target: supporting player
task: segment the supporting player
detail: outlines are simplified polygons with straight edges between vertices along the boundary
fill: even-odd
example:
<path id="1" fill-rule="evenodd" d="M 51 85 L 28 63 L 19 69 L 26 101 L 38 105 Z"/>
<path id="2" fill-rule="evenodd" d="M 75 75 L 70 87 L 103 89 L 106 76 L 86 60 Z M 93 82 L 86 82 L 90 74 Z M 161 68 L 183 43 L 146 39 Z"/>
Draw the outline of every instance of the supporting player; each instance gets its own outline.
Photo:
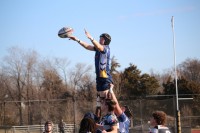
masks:
<path id="1" fill-rule="evenodd" d="M 132 114 L 128 106 L 127 105 L 121 106 L 120 106 L 116 97 L 113 91 L 114 84 L 113 86 L 111 83 L 111 87 L 110 87 L 108 95 L 109 95 L 109 98 L 114 99 L 112 100 L 116 102 L 116 106 L 114 112 L 116 115 L 119 122 L 119 133 L 129 133 L 129 129 L 131 120 L 130 120 L 132 116 Z"/>

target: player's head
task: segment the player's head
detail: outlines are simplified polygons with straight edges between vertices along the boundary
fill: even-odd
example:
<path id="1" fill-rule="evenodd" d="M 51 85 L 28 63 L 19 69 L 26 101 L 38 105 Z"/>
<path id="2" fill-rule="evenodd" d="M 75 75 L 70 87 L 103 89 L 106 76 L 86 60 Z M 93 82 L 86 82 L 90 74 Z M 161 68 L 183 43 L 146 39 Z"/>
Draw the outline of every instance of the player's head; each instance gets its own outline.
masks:
<path id="1" fill-rule="evenodd" d="M 44 127 L 45 125 L 45 132 L 51 132 L 53 129 L 53 122 L 51 121 L 46 121 Z"/>
<path id="2" fill-rule="evenodd" d="M 157 124 L 158 125 L 164 125 L 166 121 L 166 113 L 162 111 L 156 111 L 152 113 L 152 116 L 155 121 Z"/>
<path id="3" fill-rule="evenodd" d="M 109 34 L 105 33 L 104 33 L 99 36 L 103 38 L 104 38 L 105 42 L 104 41 L 104 45 L 109 45 L 111 41 L 111 36 Z"/>
<path id="4" fill-rule="evenodd" d="M 131 111 L 127 105 L 125 105 L 121 107 L 123 112 L 124 112 L 129 119 L 130 117 L 131 119 L 132 115 Z"/>
<path id="5" fill-rule="evenodd" d="M 95 120 L 89 117 L 85 117 L 81 120 L 80 125 L 79 133 L 95 133 L 96 131 L 96 122 L 94 121 Z"/>
<path id="6" fill-rule="evenodd" d="M 94 120 L 96 122 L 98 122 L 98 118 L 97 115 L 91 112 L 89 112 L 85 114 L 83 118 L 90 118 Z"/>

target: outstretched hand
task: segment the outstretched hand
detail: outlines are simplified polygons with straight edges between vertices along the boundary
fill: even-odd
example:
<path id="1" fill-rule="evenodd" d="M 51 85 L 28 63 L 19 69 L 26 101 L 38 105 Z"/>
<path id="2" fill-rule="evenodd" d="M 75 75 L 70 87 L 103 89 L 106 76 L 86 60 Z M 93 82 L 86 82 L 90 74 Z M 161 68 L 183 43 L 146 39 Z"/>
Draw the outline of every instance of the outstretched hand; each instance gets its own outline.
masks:
<path id="1" fill-rule="evenodd" d="M 91 39 L 92 37 L 89 32 L 88 33 L 86 29 L 84 29 L 86 35 L 88 39 Z"/>
<path id="2" fill-rule="evenodd" d="M 110 86 L 109 90 L 107 94 L 107 98 L 110 99 L 112 99 L 112 95 L 114 86 L 114 84 L 110 84 Z"/>
<path id="3" fill-rule="evenodd" d="M 77 38 L 74 36 L 69 36 L 69 40 L 72 40 L 77 41 Z"/>

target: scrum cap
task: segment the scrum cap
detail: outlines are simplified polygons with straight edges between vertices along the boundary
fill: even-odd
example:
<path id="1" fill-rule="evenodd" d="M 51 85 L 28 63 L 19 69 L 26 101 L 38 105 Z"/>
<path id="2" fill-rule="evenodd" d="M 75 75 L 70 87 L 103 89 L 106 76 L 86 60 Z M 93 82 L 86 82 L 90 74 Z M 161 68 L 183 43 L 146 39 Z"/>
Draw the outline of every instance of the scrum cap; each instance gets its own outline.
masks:
<path id="1" fill-rule="evenodd" d="M 99 36 L 102 37 L 103 37 L 105 41 L 104 45 L 109 45 L 109 44 L 111 41 L 111 36 L 109 34 L 105 33 L 104 33 Z"/>

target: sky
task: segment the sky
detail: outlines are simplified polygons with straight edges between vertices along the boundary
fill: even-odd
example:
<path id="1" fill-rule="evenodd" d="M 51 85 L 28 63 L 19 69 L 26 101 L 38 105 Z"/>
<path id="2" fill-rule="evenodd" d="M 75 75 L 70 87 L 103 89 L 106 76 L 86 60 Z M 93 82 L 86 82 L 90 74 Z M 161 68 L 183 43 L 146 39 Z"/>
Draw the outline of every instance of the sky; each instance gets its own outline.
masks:
<path id="1" fill-rule="evenodd" d="M 56 0 L 0 0 L 0 59 L 1 59 L 8 54 L 8 49 L 14 46 L 28 50 L 35 50 L 43 57 L 52 57 L 65 58 L 71 62 L 71 65 L 82 63 L 94 66 L 94 52 L 85 50 L 78 43 L 71 40 L 59 38 L 57 34 L 62 27 L 70 27 L 74 29 L 73 35 L 77 36 L 82 41 L 90 42 L 84 34 L 84 28 L 93 36 L 95 40 L 99 40 L 99 35 L 103 33 L 107 33 L 111 35 L 112 40 L 110 44 L 111 53 L 111 57 L 115 56 L 115 57 L 121 66 L 118 70 L 123 70 L 128 67 L 130 63 L 134 64 L 143 73 L 148 73 L 153 70 L 155 72 L 161 73 L 174 66 L 173 35 L 171 23 L 172 16 L 174 16 L 175 49 L 176 61 L 176 66 L 189 58 L 194 59 L 200 59 L 200 0 L 122 0 L 103 0 L 99 1 L 89 0 Z"/>

